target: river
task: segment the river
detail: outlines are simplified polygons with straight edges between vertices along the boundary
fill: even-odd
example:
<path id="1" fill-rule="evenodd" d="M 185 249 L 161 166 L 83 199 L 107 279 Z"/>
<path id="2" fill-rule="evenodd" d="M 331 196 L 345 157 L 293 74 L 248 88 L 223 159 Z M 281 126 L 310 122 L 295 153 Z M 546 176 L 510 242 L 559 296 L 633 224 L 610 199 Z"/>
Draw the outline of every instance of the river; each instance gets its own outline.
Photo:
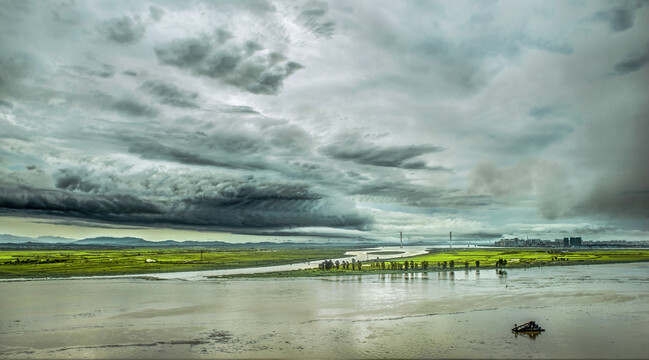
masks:
<path id="1" fill-rule="evenodd" d="M 416 358 L 646 358 L 649 351 L 649 263 L 593 265 L 514 269 L 499 275 L 495 270 L 469 271 L 283 279 L 206 279 L 191 281 L 185 279 L 149 280 L 141 278 L 75 279 L 0 282 L 0 358 Z M 512 334 L 512 324 L 534 319 L 547 330 L 534 338 Z"/>

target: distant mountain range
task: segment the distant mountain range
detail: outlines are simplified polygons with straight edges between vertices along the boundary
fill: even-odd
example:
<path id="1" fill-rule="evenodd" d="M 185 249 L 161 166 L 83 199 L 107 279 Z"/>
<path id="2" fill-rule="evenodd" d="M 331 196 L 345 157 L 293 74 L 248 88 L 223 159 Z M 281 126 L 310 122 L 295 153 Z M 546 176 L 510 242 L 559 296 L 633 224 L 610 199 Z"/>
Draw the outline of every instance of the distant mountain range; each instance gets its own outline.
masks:
<path id="1" fill-rule="evenodd" d="M 307 247 L 330 246 L 388 246 L 396 244 L 359 242 L 352 239 L 341 240 L 333 242 L 262 242 L 230 243 L 219 241 L 177 241 L 173 240 L 157 241 L 149 241 L 135 237 L 96 237 L 79 240 L 61 237 L 43 236 L 35 238 L 17 236 L 6 234 L 0 234 L 0 248 L 70 248 L 93 247 L 146 247 L 150 248 L 155 247 L 216 247 L 229 248 L 256 247 Z"/>

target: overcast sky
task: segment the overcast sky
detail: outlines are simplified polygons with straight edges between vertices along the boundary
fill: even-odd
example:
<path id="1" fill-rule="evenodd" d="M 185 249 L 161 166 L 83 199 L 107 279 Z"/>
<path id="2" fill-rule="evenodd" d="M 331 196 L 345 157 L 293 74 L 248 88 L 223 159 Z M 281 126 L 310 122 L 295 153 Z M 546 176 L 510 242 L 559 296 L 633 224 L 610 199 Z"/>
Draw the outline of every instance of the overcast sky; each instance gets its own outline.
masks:
<path id="1" fill-rule="evenodd" d="M 234 234 L 239 239 L 283 238 L 354 237 L 395 240 L 401 230 L 411 239 L 445 239 L 450 231 L 465 239 L 491 239 L 507 236 L 553 238 L 573 235 L 589 239 L 649 239 L 649 1 L 302 1 L 5 1 L 0 2 L 0 233 L 27 235 L 40 226 L 49 235 L 73 236 L 157 232 L 161 238 L 221 239 L 218 234 Z"/>

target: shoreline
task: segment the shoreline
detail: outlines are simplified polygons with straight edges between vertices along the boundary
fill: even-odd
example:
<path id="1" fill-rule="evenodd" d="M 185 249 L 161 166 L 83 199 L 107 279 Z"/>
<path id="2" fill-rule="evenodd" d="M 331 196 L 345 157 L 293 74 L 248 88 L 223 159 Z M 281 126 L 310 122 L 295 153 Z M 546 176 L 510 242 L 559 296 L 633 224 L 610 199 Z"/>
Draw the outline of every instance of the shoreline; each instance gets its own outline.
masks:
<path id="1" fill-rule="evenodd" d="M 635 259 L 633 260 L 585 260 L 550 262 L 541 262 L 530 264 L 513 263 L 503 267 L 499 267 L 487 265 L 478 267 L 473 266 L 468 268 L 458 266 L 454 268 L 441 268 L 433 267 L 426 269 L 407 270 L 389 269 L 343 270 L 320 270 L 316 268 L 250 273 L 214 275 L 205 275 L 204 279 L 248 279 L 271 278 L 310 278 L 340 276 L 387 275 L 406 274 L 435 273 L 502 270 L 502 271 L 546 267 L 556 267 L 590 265 L 599 265 L 649 262 L 649 259 Z M 51 275 L 12 278 L 0 276 L 0 283 L 7 282 L 62 280 L 79 280 L 140 279 L 154 281 L 161 281 L 170 279 L 156 277 L 156 275 L 186 273 L 187 270 L 182 269 L 177 271 L 144 272 L 122 273 L 117 274 L 93 273 L 86 275 L 55 276 Z M 223 270 L 242 270 L 254 268 L 268 268 L 274 265 L 259 267 L 238 267 L 197 270 L 190 272 L 195 273 Z M 278 266 L 298 265 L 303 263 L 287 263 Z M 399 261 L 405 261 L 410 258 L 392 258 Z M 316 262 L 325 260 L 316 260 Z"/>
<path id="2" fill-rule="evenodd" d="M 435 268 L 411 270 L 378 270 L 374 269 L 362 270 L 330 270 L 306 269 L 261 273 L 222 275 L 208 276 L 207 279 L 247 279 L 270 278 L 310 278 L 340 276 L 358 276 L 381 275 L 411 274 L 430 273 L 459 272 L 500 270 L 503 271 L 549 267 L 562 267 L 592 265 L 605 265 L 649 262 L 649 259 L 642 260 L 617 261 L 575 261 L 572 263 L 546 263 L 533 266 L 511 266 L 501 267 L 487 266 L 478 268 L 474 267 L 467 268 L 461 267 L 441 269 Z"/>

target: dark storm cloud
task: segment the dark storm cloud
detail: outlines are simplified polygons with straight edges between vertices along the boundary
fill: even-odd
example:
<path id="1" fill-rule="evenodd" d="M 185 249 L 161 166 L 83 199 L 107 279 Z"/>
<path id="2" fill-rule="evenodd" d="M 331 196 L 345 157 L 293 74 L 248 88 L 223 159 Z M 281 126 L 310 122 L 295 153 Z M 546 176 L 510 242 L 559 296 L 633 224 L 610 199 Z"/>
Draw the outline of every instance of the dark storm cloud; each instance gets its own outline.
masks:
<path id="1" fill-rule="evenodd" d="M 118 100 L 109 105 L 109 108 L 118 112 L 124 115 L 130 116 L 143 117 L 153 117 L 158 114 L 158 110 L 148 105 L 144 104 L 132 99 L 126 98 Z"/>
<path id="2" fill-rule="evenodd" d="M 636 0 L 628 1 L 615 2 L 616 6 L 609 9 L 599 11 L 590 17 L 589 20 L 594 21 L 600 21 L 607 22 L 611 32 L 619 32 L 627 30 L 634 26 L 635 12 L 648 3 L 645 1 L 634 1 Z"/>
<path id="3" fill-rule="evenodd" d="M 649 46 L 647 46 L 644 52 L 627 57 L 627 59 L 620 62 L 614 66 L 614 70 L 617 74 L 622 75 L 633 72 L 639 70 L 649 63 Z"/>
<path id="4" fill-rule="evenodd" d="M 328 4 L 324 2 L 311 2 L 304 5 L 303 9 L 298 16 L 297 20 L 318 37 L 331 38 L 335 30 L 335 22 L 327 17 L 328 8 Z"/>
<path id="5" fill-rule="evenodd" d="M 10 102 L 6 100 L 0 99 L 0 107 L 11 108 L 13 108 L 13 104 Z"/>
<path id="6" fill-rule="evenodd" d="M 127 194 L 113 195 L 95 195 L 77 194 L 64 191 L 36 189 L 25 187 L 15 187 L 10 184 L 0 187 L 0 209 L 7 211 L 18 210 L 36 213 L 94 219 L 117 219 L 138 214 L 144 215 L 160 213 L 160 209 L 148 202 Z"/>
<path id="7" fill-rule="evenodd" d="M 429 167 L 424 161 L 413 161 L 413 159 L 422 155 L 444 151 L 442 147 L 427 145 L 393 146 L 381 146 L 371 143 L 366 142 L 357 136 L 345 136 L 343 139 L 319 149 L 321 153 L 335 159 L 354 162 L 359 164 L 386 167 L 390 167 L 408 169 L 421 169 L 449 171 L 450 170 L 442 167 Z"/>
<path id="8" fill-rule="evenodd" d="M 195 102 L 198 98 L 199 94 L 196 92 L 192 92 L 182 89 L 175 85 L 161 80 L 147 80 L 142 84 L 140 88 L 157 98 L 161 103 L 177 107 L 186 108 L 194 108 L 198 107 Z"/>
<path id="9" fill-rule="evenodd" d="M 54 176 L 55 180 L 55 187 L 59 189 L 67 190 L 71 191 L 94 192 L 100 190 L 100 185 L 93 182 L 87 180 L 87 178 L 84 173 L 79 174 L 79 173 L 65 169 L 61 169 L 59 173 Z"/>
<path id="10" fill-rule="evenodd" d="M 81 220 L 114 222 L 133 225 L 162 225 L 174 227 L 185 227 L 189 226 L 217 230 L 245 229 L 250 232 L 277 229 L 320 226 L 337 228 L 366 229 L 373 223 L 370 218 L 360 213 L 350 204 L 341 199 L 329 198 L 322 194 L 315 192 L 306 184 L 259 182 L 251 178 L 245 179 L 218 180 L 213 177 L 204 178 L 175 179 L 165 184 L 144 179 L 127 189 L 105 193 L 103 189 L 108 187 L 95 182 L 119 182 L 120 178 L 106 179 L 96 176 L 92 179 L 84 177 L 91 175 L 82 171 L 61 171 L 58 175 L 57 184 L 61 190 L 31 188 L 12 184 L 0 185 L 0 212 L 19 211 L 36 215 L 47 215 Z M 150 189 L 154 184 L 176 190 L 162 194 Z M 164 178 L 168 178 L 167 174 L 159 174 Z M 83 184 L 95 184 L 88 187 Z"/>
<path id="11" fill-rule="evenodd" d="M 283 81 L 297 70 L 304 67 L 300 64 L 287 60 L 285 56 L 279 53 L 265 50 L 261 45 L 252 41 L 247 41 L 242 44 L 230 41 L 231 34 L 219 30 L 214 36 L 204 36 L 196 38 L 178 39 L 156 47 L 155 52 L 159 62 L 165 65 L 170 65 L 191 71 L 195 75 L 204 76 L 223 81 L 240 89 L 251 93 L 268 95 L 277 94 L 283 85 Z"/>
<path id="12" fill-rule="evenodd" d="M 137 42 L 144 36 L 146 28 L 138 19 L 134 20 L 130 17 L 124 16 L 120 18 L 114 18 L 104 21 L 97 25 L 97 30 L 106 40 L 121 44 L 132 44 Z"/>

